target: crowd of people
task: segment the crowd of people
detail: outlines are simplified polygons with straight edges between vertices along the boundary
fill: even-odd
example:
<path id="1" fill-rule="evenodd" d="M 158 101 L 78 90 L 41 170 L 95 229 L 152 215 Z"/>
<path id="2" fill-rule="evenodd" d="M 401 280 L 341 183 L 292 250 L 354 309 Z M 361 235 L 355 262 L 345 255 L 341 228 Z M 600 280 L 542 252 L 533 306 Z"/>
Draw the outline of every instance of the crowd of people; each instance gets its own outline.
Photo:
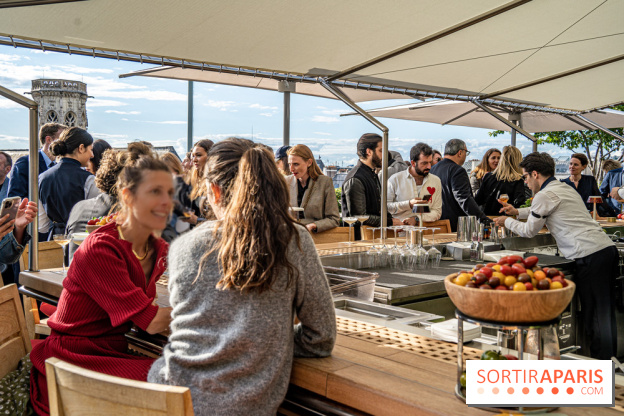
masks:
<path id="1" fill-rule="evenodd" d="M 340 213 L 332 179 L 322 173 L 310 148 L 302 144 L 272 149 L 245 139 L 231 138 L 216 143 L 201 139 L 181 161 L 173 153 L 157 154 L 148 142 L 131 142 L 125 150 L 113 149 L 104 140 L 94 140 L 87 130 L 50 123 L 41 127 L 39 159 L 39 206 L 27 200 L 29 156 L 20 157 L 13 165 L 9 155 L 0 151 L 1 192 L 22 198 L 15 219 L 0 218 L 0 263 L 15 264 L 30 237 L 25 229 L 38 214 L 40 239 L 49 240 L 55 234 L 82 232 L 91 218 L 116 213 L 116 218 L 92 232 L 80 246 L 69 245 L 67 256 L 69 267 L 58 306 L 47 322 L 52 334 L 32 349 L 31 401 L 37 414 L 49 413 L 44 360 L 53 356 L 88 369 L 127 378 L 190 387 L 196 414 L 274 414 L 286 394 L 293 357 L 320 357 L 330 355 L 336 338 L 335 315 L 329 287 L 311 236 L 340 226 Z M 614 213 L 624 196 L 621 166 L 609 171 L 599 190 L 595 178 L 581 174 L 589 162 L 583 154 L 572 154 L 569 178 L 554 181 L 554 161 L 546 154 L 533 153 L 524 158 L 515 146 L 487 150 L 480 165 L 469 175 L 463 166 L 470 152 L 465 142 L 456 138 L 447 142 L 442 155 L 423 142 L 411 147 L 408 163 L 396 152 L 390 152 L 388 178 L 380 174 L 383 153 L 381 136 L 367 132 L 357 142 L 358 161 L 342 184 L 342 216 L 367 216 L 362 225 L 381 226 L 382 180 L 387 181 L 387 225 L 416 225 L 414 206 L 425 204 L 431 209 L 421 217 L 424 222 L 448 219 L 454 232 L 459 216 L 476 215 L 483 223 L 495 222 L 523 236 L 532 236 L 546 224 L 556 239 L 564 256 L 577 261 L 582 304 L 593 332 L 592 355 L 603 356 L 613 353 L 615 338 L 612 303 L 600 299 L 613 297 L 608 287 L 614 277 L 613 245 L 589 215 L 587 196 L 603 194 L 602 213 Z M 162 357 L 156 360 L 129 354 L 125 333 L 133 326 L 152 334 L 171 330 Z M 167 270 L 171 308 L 155 305 L 157 282 Z M 599 285 L 588 275 L 599 268 L 606 276 Z M 500 213 L 529 218 L 524 224 Z M 534 194 L 531 208 L 519 208 Z M 361 238 L 361 229 L 356 226 L 356 238 Z"/>

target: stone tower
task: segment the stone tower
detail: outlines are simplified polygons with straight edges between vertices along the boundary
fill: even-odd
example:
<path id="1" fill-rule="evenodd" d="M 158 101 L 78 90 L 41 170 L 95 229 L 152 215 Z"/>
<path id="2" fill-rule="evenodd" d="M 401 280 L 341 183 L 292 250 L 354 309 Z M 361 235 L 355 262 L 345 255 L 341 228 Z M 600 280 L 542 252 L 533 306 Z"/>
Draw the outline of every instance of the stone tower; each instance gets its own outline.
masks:
<path id="1" fill-rule="evenodd" d="M 46 123 L 53 122 L 61 123 L 70 127 L 76 126 L 87 129 L 88 125 L 86 110 L 86 101 L 88 97 L 86 88 L 86 84 L 82 82 L 56 79 L 39 79 L 37 80 L 32 80 L 32 89 L 31 93 L 34 101 L 39 105 L 39 127 Z"/>

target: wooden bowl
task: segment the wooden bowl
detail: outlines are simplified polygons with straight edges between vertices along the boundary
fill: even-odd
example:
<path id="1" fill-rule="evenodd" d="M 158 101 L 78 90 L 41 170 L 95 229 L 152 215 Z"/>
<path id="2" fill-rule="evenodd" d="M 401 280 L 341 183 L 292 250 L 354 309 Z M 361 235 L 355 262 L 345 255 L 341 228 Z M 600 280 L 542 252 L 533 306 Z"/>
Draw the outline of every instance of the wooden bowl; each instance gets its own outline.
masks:
<path id="1" fill-rule="evenodd" d="M 90 233 L 98 229 L 102 225 L 86 225 L 86 232 L 89 233 Z"/>
<path id="2" fill-rule="evenodd" d="M 444 282 L 448 295 L 456 307 L 463 313 L 473 318 L 495 322 L 520 323 L 542 322 L 554 319 L 561 314 L 571 301 L 575 290 L 575 284 L 571 281 L 566 279 L 568 286 L 562 289 L 537 291 L 517 291 L 483 290 L 476 288 L 468 288 L 453 283 L 452 279 L 456 277 L 457 272 L 446 277 Z"/>

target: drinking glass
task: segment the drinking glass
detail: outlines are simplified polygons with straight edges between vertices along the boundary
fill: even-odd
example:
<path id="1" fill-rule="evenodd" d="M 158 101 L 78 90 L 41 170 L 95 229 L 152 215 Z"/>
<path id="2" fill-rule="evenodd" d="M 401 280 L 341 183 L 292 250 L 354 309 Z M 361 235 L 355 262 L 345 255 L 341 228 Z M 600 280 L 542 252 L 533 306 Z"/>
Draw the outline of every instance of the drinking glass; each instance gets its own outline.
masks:
<path id="1" fill-rule="evenodd" d="M 499 202 L 504 206 L 506 206 L 509 199 L 509 196 L 506 194 L 500 194 L 498 198 Z"/>
<path id="2" fill-rule="evenodd" d="M 418 248 L 416 249 L 417 265 L 417 269 L 425 269 L 427 265 L 428 259 L 428 253 L 422 245 L 423 239 L 423 235 L 424 227 L 417 227 L 417 231 L 419 234 Z"/>
<path id="3" fill-rule="evenodd" d="M 431 261 L 431 267 L 434 268 L 438 268 L 440 263 L 441 256 L 441 252 L 437 249 L 436 250 L 435 245 L 434 234 L 436 230 L 439 230 L 439 228 L 428 228 L 432 231 L 431 238 L 431 247 L 428 251 L 428 256 Z"/>
<path id="4" fill-rule="evenodd" d="M 368 257 L 368 267 L 371 268 L 376 268 L 378 264 L 378 259 L 380 254 L 378 249 L 375 243 L 375 234 L 377 230 L 381 231 L 381 228 L 372 228 L 372 244 L 369 249 L 366 253 Z"/>
<path id="5" fill-rule="evenodd" d="M 400 268 L 401 254 L 401 250 L 398 246 L 397 242 L 398 232 L 403 229 L 403 226 L 391 226 L 387 228 L 394 232 L 394 246 L 390 249 L 389 254 L 390 258 L 391 266 L 392 267 L 397 269 Z"/>
<path id="6" fill-rule="evenodd" d="M 353 224 L 359 220 L 355 217 L 345 217 L 341 219 L 346 223 L 349 224 L 349 240 L 347 244 L 349 244 L 349 245 L 353 243 Z"/>
<path id="7" fill-rule="evenodd" d="M 379 267 L 387 267 L 389 263 L 390 247 L 386 246 L 387 227 L 380 227 L 381 233 L 381 239 L 382 245 L 379 249 Z"/>
<path id="8" fill-rule="evenodd" d="M 66 270 L 64 262 L 64 247 L 68 245 L 71 241 L 72 239 L 72 235 L 70 234 L 57 234 L 53 235 L 53 241 L 60 245 L 63 249 L 63 271 L 65 274 Z"/>

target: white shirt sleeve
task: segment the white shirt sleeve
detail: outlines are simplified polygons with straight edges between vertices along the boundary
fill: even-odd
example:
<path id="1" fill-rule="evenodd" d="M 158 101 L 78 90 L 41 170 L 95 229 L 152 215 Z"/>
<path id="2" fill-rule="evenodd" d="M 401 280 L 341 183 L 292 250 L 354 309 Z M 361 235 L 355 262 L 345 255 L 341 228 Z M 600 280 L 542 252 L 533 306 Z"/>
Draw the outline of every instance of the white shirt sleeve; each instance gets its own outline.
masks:
<path id="1" fill-rule="evenodd" d="M 505 227 L 522 237 L 530 238 L 538 234 L 543 227 L 549 215 L 551 215 L 560 204 L 560 199 L 556 193 L 543 190 L 535 195 L 532 204 L 530 208 L 519 209 L 519 218 L 523 219 L 522 216 L 527 216 L 527 221 L 523 222 L 508 218 L 505 221 Z"/>
<path id="2" fill-rule="evenodd" d="M 410 205 L 409 200 L 402 201 L 398 201 L 398 190 L 400 184 L 395 181 L 396 177 L 394 176 L 388 181 L 387 192 L 387 204 L 388 212 L 393 215 L 406 211 L 410 211 Z"/>
<path id="3" fill-rule="evenodd" d="M 620 199 L 623 199 L 624 201 L 624 187 L 620 187 L 622 188 L 619 188 L 618 193 L 618 197 L 619 195 Z"/>
<path id="4" fill-rule="evenodd" d="M 51 226 L 51 222 L 45 211 L 41 202 L 40 200 L 38 203 L 38 232 L 42 233 L 46 233 L 50 230 Z"/>

